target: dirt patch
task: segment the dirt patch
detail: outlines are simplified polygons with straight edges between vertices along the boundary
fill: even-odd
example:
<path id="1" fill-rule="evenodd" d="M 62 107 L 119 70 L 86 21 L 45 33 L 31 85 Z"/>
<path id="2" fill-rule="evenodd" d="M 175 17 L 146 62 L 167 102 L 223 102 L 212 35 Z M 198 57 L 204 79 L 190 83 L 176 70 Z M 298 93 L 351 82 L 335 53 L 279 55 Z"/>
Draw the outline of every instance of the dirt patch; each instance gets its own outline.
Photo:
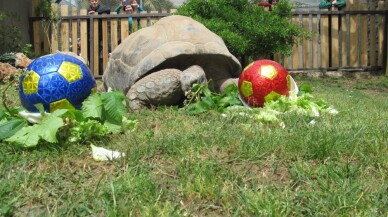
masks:
<path id="1" fill-rule="evenodd" d="M 238 164 L 231 165 L 231 170 L 235 171 L 235 173 L 239 175 L 244 182 L 246 188 L 250 188 L 250 186 L 274 185 L 282 187 L 290 184 L 291 178 L 290 174 L 287 167 L 283 164 L 278 162 L 275 164 L 264 160 L 259 163 L 253 164 L 250 162 L 242 162 Z"/>

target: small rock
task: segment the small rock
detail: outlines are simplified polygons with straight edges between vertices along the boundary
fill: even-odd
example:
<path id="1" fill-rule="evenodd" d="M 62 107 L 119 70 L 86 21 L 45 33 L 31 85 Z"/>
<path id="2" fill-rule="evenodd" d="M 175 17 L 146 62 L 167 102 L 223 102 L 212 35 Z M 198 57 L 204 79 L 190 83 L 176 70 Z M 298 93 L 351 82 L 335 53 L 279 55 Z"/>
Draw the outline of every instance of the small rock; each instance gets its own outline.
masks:
<path id="1" fill-rule="evenodd" d="M 16 53 L 15 58 L 15 67 L 24 69 L 28 67 L 27 66 L 33 61 L 27 57 L 27 56 L 22 53 Z"/>
<path id="2" fill-rule="evenodd" d="M 18 73 L 18 69 L 7 63 L 1 63 L 0 61 L 0 83 L 4 83 L 9 76 L 10 75 L 14 73 Z"/>

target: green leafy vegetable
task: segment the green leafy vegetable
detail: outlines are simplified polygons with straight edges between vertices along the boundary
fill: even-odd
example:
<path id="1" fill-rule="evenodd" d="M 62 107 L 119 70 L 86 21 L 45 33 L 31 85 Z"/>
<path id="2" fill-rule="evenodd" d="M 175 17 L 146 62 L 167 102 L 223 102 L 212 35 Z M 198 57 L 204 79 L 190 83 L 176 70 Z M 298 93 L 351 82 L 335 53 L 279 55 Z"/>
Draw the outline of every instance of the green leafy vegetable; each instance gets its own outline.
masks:
<path id="1" fill-rule="evenodd" d="M 27 125 L 27 121 L 24 119 L 12 119 L 12 120 L 5 122 L 1 123 L 0 126 L 0 140 L 3 139 L 7 138 L 12 136 L 22 128 Z"/>
<path id="2" fill-rule="evenodd" d="M 213 92 L 209 89 L 207 84 L 194 84 L 192 90 L 189 92 L 186 106 L 184 109 L 190 114 L 197 114 L 207 112 L 211 110 L 215 110 L 221 112 L 222 112 L 228 107 L 236 105 L 242 105 L 241 101 L 238 98 L 238 90 L 236 85 L 232 84 L 225 88 L 224 93 L 218 94 Z"/>
<path id="3" fill-rule="evenodd" d="M 91 94 L 83 103 L 82 108 L 82 112 L 85 118 L 101 118 L 102 116 L 102 111 L 103 107 L 102 100 L 99 94 Z"/>
<path id="4" fill-rule="evenodd" d="M 281 119 L 281 115 L 288 114 L 286 115 L 294 114 L 313 118 L 317 117 L 322 113 L 328 113 L 335 114 L 339 112 L 332 108 L 323 100 L 314 100 L 312 93 L 311 95 L 312 89 L 307 83 L 298 89 L 303 90 L 298 93 L 298 97 L 292 97 L 282 96 L 277 99 L 265 103 L 264 108 L 248 108 L 243 106 L 238 96 L 238 90 L 236 85 L 232 84 L 228 86 L 223 94 L 212 93 L 205 85 L 194 85 L 192 94 L 189 96 L 189 102 L 184 109 L 190 114 L 196 114 L 208 112 L 214 110 L 226 113 L 226 115 L 239 115 L 248 116 L 253 119 L 257 120 L 258 123 L 263 123 L 276 124 L 282 127 L 286 126 Z"/>
<path id="5" fill-rule="evenodd" d="M 55 111 L 51 114 L 44 117 L 41 123 L 30 126 L 25 127 L 6 140 L 6 141 L 15 143 L 23 147 L 32 147 L 37 145 L 40 139 L 44 140 L 51 143 L 57 142 L 56 134 L 59 128 L 63 126 L 64 122 L 60 116 L 68 111 L 65 109 L 60 109 Z"/>
<path id="6" fill-rule="evenodd" d="M 83 143 L 94 140 L 100 139 L 110 133 L 118 133 L 126 131 L 133 131 L 137 125 L 137 120 L 128 120 L 125 116 L 126 109 L 123 103 L 125 97 L 122 92 L 114 91 L 92 94 L 83 102 L 82 110 L 64 109 L 57 110 L 50 114 L 45 114 L 42 105 L 35 105 L 38 109 L 43 117 L 39 123 L 29 126 L 25 120 L 16 114 L 10 115 L 10 109 L 0 112 L 0 139 L 22 147 L 34 147 L 38 145 L 41 140 L 51 143 L 59 142 L 58 138 L 62 141 Z"/>
<path id="7" fill-rule="evenodd" d="M 99 139 L 105 136 L 109 133 L 108 128 L 97 121 L 95 120 L 87 120 L 83 122 L 79 122 L 75 127 L 70 128 L 70 134 L 69 141 L 72 142 L 83 142 L 92 140 Z"/>
<path id="8" fill-rule="evenodd" d="M 103 107 L 103 113 L 107 122 L 119 125 L 121 124 L 123 116 L 126 111 L 126 110 L 122 102 L 124 101 L 125 97 L 125 96 L 122 92 L 114 91 L 112 92 L 101 93 L 101 98 L 104 106 Z"/>

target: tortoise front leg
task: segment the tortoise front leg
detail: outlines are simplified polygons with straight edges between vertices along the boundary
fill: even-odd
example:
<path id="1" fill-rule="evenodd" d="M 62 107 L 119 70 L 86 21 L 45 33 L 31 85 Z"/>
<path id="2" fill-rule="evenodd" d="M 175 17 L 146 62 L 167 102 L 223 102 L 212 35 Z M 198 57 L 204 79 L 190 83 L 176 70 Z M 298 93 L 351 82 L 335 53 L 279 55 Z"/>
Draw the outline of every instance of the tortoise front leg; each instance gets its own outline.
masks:
<path id="1" fill-rule="evenodd" d="M 154 72 L 137 81 L 128 91 L 126 95 L 130 102 L 130 109 L 135 110 L 145 108 L 149 108 L 154 106 L 165 105 L 174 105 L 179 103 L 183 96 L 183 92 L 181 89 L 181 84 L 180 80 L 182 71 L 175 69 L 166 69 L 156 72 Z"/>

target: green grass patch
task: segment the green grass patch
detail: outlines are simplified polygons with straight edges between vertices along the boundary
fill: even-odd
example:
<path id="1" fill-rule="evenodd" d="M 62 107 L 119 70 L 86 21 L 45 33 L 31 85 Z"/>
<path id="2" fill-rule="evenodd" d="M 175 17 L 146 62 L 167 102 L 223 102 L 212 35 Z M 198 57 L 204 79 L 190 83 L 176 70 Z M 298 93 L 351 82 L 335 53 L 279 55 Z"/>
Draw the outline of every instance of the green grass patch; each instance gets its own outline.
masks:
<path id="1" fill-rule="evenodd" d="M 134 132 L 110 135 L 98 141 L 94 145 L 124 152 L 127 156 L 113 161 L 97 162 L 92 159 L 91 150 L 87 144 L 44 144 L 32 149 L 24 149 L 0 142 L 0 216 L 199 216 L 388 216 L 388 126 L 388 79 L 384 77 L 373 77 L 365 80 L 344 78 L 338 79 L 327 78 L 313 79 L 294 77 L 298 84 L 309 84 L 313 89 L 314 98 L 323 99 L 340 112 L 336 115 L 323 114 L 318 117 L 291 115 L 281 115 L 285 127 L 257 122 L 254 118 L 237 115 L 222 116 L 220 112 L 212 111 L 195 115 L 189 115 L 174 108 L 162 108 L 131 113 L 128 118 L 139 120 L 138 127 Z"/>

